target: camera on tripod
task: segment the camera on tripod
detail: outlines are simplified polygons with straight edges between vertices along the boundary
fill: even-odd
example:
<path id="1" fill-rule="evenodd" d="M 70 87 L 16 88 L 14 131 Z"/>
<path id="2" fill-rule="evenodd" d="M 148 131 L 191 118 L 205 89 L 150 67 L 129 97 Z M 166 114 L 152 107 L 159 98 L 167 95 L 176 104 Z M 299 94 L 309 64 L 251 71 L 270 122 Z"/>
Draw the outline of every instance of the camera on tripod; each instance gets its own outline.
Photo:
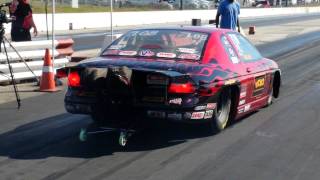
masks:
<path id="1" fill-rule="evenodd" d="M 11 4 L 11 2 L 9 2 L 7 3 L 0 4 L 0 24 L 7 23 L 13 22 L 12 21 L 12 19 L 7 17 L 6 15 L 6 11 L 1 9 L 4 7 L 9 7 Z"/>

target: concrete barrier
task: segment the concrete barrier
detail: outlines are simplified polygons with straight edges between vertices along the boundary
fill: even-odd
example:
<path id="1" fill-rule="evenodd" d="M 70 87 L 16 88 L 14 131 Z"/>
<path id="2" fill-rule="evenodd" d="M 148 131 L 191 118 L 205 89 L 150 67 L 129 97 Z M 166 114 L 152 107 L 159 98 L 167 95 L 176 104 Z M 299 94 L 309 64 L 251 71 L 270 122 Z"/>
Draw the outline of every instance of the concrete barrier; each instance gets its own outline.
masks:
<path id="1" fill-rule="evenodd" d="M 52 44 L 52 40 L 48 41 L 44 41 L 19 42 L 12 43 L 13 47 L 19 52 L 17 53 L 13 51 L 15 50 L 8 45 L 10 44 L 6 44 L 6 48 L 8 49 L 8 57 L 12 68 L 14 72 L 14 78 L 17 80 L 21 80 L 30 79 L 41 76 L 42 72 L 43 60 L 45 53 L 45 48 L 51 48 Z M 74 43 L 72 39 L 66 39 L 64 40 L 58 40 L 54 41 L 55 46 L 54 53 L 55 57 L 54 64 L 55 68 L 61 67 L 68 63 L 71 59 L 67 56 L 71 56 L 73 53 L 72 45 Z M 11 81 L 11 75 L 10 77 L 9 67 L 7 63 L 6 55 L 2 52 L 0 55 L 0 83 L 9 82 Z M 32 69 L 33 73 L 29 70 Z M 52 53 L 51 49 L 50 51 L 51 55 Z"/>
<path id="2" fill-rule="evenodd" d="M 115 27 L 124 26 L 135 26 L 149 24 L 165 23 L 184 22 L 188 22 L 192 19 L 198 19 L 207 20 L 215 18 L 216 10 L 200 10 L 166 11 L 154 11 L 132 12 L 113 12 L 113 24 Z M 110 14 L 107 12 L 103 13 L 62 13 L 56 14 L 55 19 L 55 30 L 62 30 L 69 31 L 70 23 L 72 24 L 72 29 L 106 28 L 110 27 Z M 310 13 L 320 13 L 320 7 L 295 7 L 293 8 L 255 8 L 241 9 L 240 18 L 258 17 L 281 15 L 305 14 Z M 46 21 L 45 14 L 35 14 L 34 19 L 39 31 L 46 31 Z M 51 14 L 49 14 L 48 18 L 49 32 L 51 29 Z M 10 24 L 5 24 L 8 34 L 10 31 Z"/>

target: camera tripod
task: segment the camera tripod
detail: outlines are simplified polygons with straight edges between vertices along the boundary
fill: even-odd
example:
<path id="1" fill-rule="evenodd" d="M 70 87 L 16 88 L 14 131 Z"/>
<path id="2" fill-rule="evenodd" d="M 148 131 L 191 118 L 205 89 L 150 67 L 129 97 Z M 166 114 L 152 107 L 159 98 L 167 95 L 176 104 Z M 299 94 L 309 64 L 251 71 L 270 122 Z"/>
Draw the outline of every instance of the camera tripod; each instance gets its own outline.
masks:
<path id="1" fill-rule="evenodd" d="M 15 94 L 18 107 L 18 109 L 19 109 L 21 105 L 21 101 L 18 90 L 16 82 L 14 78 L 12 66 L 11 66 L 7 51 L 7 49 L 5 43 L 5 39 L 7 40 L 4 36 L 4 28 L 2 27 L 0 27 L 1 28 L 0 31 L 0 52 L 2 52 L 1 47 L 2 43 L 3 44 L 4 50 L 6 57 L 6 59 L 8 66 L 11 78 L 12 86 L 13 84 Z"/>
<path id="2" fill-rule="evenodd" d="M 38 78 L 32 70 L 14 47 L 6 37 L 4 36 L 5 32 L 4 28 L 2 24 L 0 24 L 0 52 L 2 52 L 2 44 L 3 44 L 5 56 L 6 56 L 6 59 L 10 74 L 11 82 L 14 88 L 14 90 L 18 107 L 18 109 L 19 109 L 21 105 L 21 101 L 18 90 L 17 85 L 15 80 L 14 75 L 13 69 L 10 62 L 7 50 L 6 43 L 6 41 L 19 57 L 22 62 L 23 60 L 23 62 L 28 69 L 34 76 L 38 83 L 39 83 L 39 79 Z M 4 76 L 7 77 L 9 76 Z"/>

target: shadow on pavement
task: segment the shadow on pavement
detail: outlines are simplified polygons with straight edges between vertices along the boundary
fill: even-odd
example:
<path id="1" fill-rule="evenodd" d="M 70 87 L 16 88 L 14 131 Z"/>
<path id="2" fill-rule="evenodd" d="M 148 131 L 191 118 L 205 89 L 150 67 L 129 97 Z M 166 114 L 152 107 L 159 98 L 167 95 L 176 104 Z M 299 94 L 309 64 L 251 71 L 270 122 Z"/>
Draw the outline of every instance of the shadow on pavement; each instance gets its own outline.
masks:
<path id="1" fill-rule="evenodd" d="M 206 126 L 202 125 L 171 123 L 156 123 L 151 127 L 134 135 L 129 141 L 127 147 L 120 147 L 118 144 L 119 133 L 115 133 L 101 134 L 93 136 L 90 136 L 86 142 L 80 142 L 78 138 L 80 129 L 84 127 L 91 127 L 93 126 L 89 117 L 69 114 L 62 114 L 56 116 L 44 119 L 20 126 L 13 130 L 0 135 L 0 156 L 16 159 L 39 159 L 53 157 L 93 158 L 102 156 L 111 155 L 115 152 L 130 152 L 154 150 L 174 146 L 188 141 L 194 139 L 207 137 L 212 135 Z"/>

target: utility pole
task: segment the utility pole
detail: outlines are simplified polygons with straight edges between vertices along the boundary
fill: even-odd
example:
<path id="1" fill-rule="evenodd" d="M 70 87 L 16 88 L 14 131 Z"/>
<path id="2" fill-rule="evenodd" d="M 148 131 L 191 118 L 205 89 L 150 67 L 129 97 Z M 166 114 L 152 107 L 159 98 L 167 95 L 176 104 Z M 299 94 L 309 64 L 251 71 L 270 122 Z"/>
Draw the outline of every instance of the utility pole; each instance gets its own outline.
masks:
<path id="1" fill-rule="evenodd" d="M 113 40 L 113 15 L 112 17 L 113 13 L 113 0 L 110 0 L 110 22 L 111 36 L 111 43 Z"/>

